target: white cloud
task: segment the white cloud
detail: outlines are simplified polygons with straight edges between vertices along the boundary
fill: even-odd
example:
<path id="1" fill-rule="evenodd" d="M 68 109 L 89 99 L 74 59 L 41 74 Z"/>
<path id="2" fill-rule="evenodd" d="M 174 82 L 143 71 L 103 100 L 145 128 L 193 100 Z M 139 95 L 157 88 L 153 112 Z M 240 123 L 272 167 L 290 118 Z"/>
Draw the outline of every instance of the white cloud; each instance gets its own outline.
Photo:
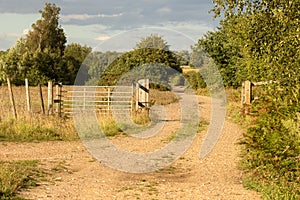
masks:
<path id="1" fill-rule="evenodd" d="M 111 38 L 110 36 L 100 36 L 95 39 L 95 40 L 99 41 L 103 41 L 107 40 Z"/>
<path id="2" fill-rule="evenodd" d="M 62 15 L 61 20 L 62 18 L 62 21 L 66 22 L 72 20 L 84 20 L 96 18 L 109 18 L 118 17 L 123 15 L 123 13 L 120 13 L 116 14 L 109 15 L 103 14 L 98 14 L 94 15 L 88 14 L 74 14 L 66 15 Z"/>
<path id="3" fill-rule="evenodd" d="M 164 7 L 157 10 L 157 11 L 162 14 L 164 14 L 172 12 L 172 9 L 168 7 Z"/>

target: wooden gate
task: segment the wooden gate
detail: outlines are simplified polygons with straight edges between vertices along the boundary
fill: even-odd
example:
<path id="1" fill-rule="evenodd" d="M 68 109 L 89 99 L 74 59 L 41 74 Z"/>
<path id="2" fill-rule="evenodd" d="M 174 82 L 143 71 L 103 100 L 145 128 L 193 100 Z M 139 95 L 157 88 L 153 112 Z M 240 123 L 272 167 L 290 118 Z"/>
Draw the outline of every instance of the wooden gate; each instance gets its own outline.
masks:
<path id="1" fill-rule="evenodd" d="M 87 111 L 95 111 L 96 113 L 107 114 L 114 112 L 114 114 L 122 114 L 127 113 L 132 111 L 132 107 L 133 95 L 134 90 L 133 86 L 73 86 L 63 85 L 61 92 L 61 112 L 65 114 L 69 114 Z"/>

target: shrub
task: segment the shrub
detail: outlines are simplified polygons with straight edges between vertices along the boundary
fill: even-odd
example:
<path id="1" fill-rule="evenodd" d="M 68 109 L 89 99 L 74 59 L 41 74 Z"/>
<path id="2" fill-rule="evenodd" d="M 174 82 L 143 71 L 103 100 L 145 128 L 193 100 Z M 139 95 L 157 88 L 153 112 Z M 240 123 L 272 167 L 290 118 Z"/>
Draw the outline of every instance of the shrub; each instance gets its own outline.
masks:
<path id="1" fill-rule="evenodd" d="M 184 75 L 184 76 L 187 80 L 191 87 L 196 90 L 202 88 L 206 88 L 206 84 L 201 75 L 199 72 L 189 71 L 191 72 L 186 72 Z"/>

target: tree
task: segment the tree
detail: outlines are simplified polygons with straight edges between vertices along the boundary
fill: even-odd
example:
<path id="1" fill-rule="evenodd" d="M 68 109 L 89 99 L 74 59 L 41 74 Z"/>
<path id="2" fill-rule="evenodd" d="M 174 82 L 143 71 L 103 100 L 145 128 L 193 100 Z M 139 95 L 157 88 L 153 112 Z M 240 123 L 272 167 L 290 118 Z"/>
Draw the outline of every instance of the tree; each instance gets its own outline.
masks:
<path id="1" fill-rule="evenodd" d="M 19 38 L 17 42 L 8 50 L 6 54 L 1 55 L 0 71 L 1 77 L 0 76 L 1 82 L 6 82 L 6 78 L 10 78 L 12 83 L 18 85 L 23 83 L 24 79 L 25 68 L 21 63 L 22 58 L 23 60 L 23 55 L 26 53 L 27 49 L 25 43 L 25 39 L 23 38 Z"/>
<path id="2" fill-rule="evenodd" d="M 243 142 L 246 146 L 244 163 L 250 173 L 252 178 L 258 183 L 256 187 L 264 191 L 272 191 L 272 193 L 266 194 L 268 198 L 281 199 L 298 199 L 300 195 L 299 188 L 299 170 L 300 164 L 299 160 L 300 148 L 299 116 L 300 106 L 300 53 L 299 49 L 300 43 L 300 4 L 299 0 L 293 1 L 271 0 L 214 0 L 215 4 L 214 11 L 217 16 L 224 14 L 226 23 L 234 22 L 238 22 L 227 29 L 224 33 L 234 40 L 239 48 L 239 52 L 242 56 L 239 61 L 240 67 L 243 67 L 247 78 L 253 81 L 271 80 L 276 82 L 265 86 L 262 86 L 265 92 L 260 97 L 252 106 L 252 114 L 256 115 L 253 125 L 248 129 Z"/>
<path id="3" fill-rule="evenodd" d="M 188 50 L 182 50 L 180 51 L 175 52 L 176 56 L 177 55 L 179 62 L 180 60 L 180 64 L 181 66 L 188 65 L 189 65 L 190 61 L 190 54 Z"/>
<path id="4" fill-rule="evenodd" d="M 99 82 L 100 85 L 114 85 L 118 82 L 122 75 L 131 70 L 137 67 L 145 65 L 149 66 L 153 66 L 153 73 L 157 73 L 157 78 L 164 76 L 162 79 L 168 79 L 168 76 L 172 75 L 166 67 L 166 71 L 155 71 L 155 65 L 160 66 L 167 66 L 181 73 L 180 62 L 177 55 L 172 52 L 168 50 L 168 46 L 166 42 L 160 37 L 155 35 L 151 35 L 151 36 L 144 38 L 137 44 L 135 49 L 120 56 L 111 63 L 103 72 Z"/>
<path id="5" fill-rule="evenodd" d="M 88 55 L 84 62 L 84 64 L 88 70 L 89 80 L 85 83 L 88 85 L 97 85 L 99 81 L 101 75 L 105 68 L 110 65 L 120 56 L 124 53 L 107 51 L 108 52 L 93 52 Z"/>
<path id="6" fill-rule="evenodd" d="M 204 37 L 198 40 L 198 43 L 193 46 L 193 52 L 191 56 L 192 58 L 196 57 L 201 63 L 196 62 L 196 66 L 199 65 L 203 65 L 204 60 L 207 53 L 214 61 L 218 68 L 223 80 L 224 86 L 231 86 L 236 87 L 241 86 L 242 82 L 246 80 L 246 78 L 244 74 L 244 70 L 242 66 L 239 62 L 242 57 L 241 52 L 240 46 L 237 42 L 237 36 L 233 37 L 234 33 L 231 34 L 231 30 L 236 29 L 232 27 L 234 27 L 236 23 L 234 20 L 230 20 L 230 22 L 224 21 L 220 22 L 222 26 L 217 29 L 218 30 L 213 32 L 211 31 L 205 34 Z M 191 58 L 191 63 L 194 64 L 193 60 Z"/>
<path id="7" fill-rule="evenodd" d="M 156 34 L 151 34 L 151 35 L 141 39 L 140 42 L 137 43 L 135 49 L 150 48 L 160 49 L 163 50 L 168 51 L 169 49 L 169 45 L 167 45 L 167 42 L 160 36 Z"/>
<path id="8" fill-rule="evenodd" d="M 66 38 L 62 27 L 58 24 L 60 8 L 55 5 L 56 4 L 46 3 L 44 10 L 40 10 L 42 17 L 36 23 L 32 25 L 33 30 L 29 31 L 27 38 L 27 46 L 31 52 L 40 51 L 45 53 L 58 55 L 62 56 L 64 51 L 66 42 Z"/>
<path id="9" fill-rule="evenodd" d="M 87 46 L 86 45 L 82 46 L 81 45 L 76 43 L 71 43 L 73 44 L 68 45 L 64 51 L 64 55 L 60 64 L 63 65 L 59 68 L 62 68 L 66 70 L 65 76 L 62 81 L 64 81 L 64 84 L 74 84 L 74 82 L 76 78 L 76 76 L 81 77 L 85 81 L 88 77 L 88 72 L 84 62 L 86 58 L 92 52 L 92 48 Z M 79 70 L 81 66 L 81 70 L 79 72 Z"/>

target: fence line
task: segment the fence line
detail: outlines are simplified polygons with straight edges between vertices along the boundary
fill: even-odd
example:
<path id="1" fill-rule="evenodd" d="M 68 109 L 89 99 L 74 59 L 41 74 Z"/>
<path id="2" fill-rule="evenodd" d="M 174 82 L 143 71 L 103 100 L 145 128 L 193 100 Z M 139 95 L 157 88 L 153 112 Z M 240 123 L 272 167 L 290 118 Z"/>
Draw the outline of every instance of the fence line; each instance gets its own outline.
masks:
<path id="1" fill-rule="evenodd" d="M 16 118 L 17 114 L 21 116 L 25 114 L 32 113 L 32 114 L 37 113 L 46 114 L 46 110 L 48 115 L 53 114 L 69 114 L 80 111 L 87 110 L 93 110 L 99 113 L 104 113 L 106 114 L 114 112 L 114 114 L 120 114 L 133 111 L 134 100 L 136 103 L 136 110 L 146 107 L 149 107 L 149 80 L 145 80 L 139 81 L 139 84 L 128 86 L 69 86 L 60 84 L 53 84 L 50 80 L 48 83 L 48 87 L 42 87 L 39 83 L 38 87 L 29 86 L 28 80 L 25 80 L 25 86 L 15 86 L 8 84 L 8 86 L 0 86 L 0 119 L 12 117 Z M 44 95 L 46 100 L 44 102 Z"/>

